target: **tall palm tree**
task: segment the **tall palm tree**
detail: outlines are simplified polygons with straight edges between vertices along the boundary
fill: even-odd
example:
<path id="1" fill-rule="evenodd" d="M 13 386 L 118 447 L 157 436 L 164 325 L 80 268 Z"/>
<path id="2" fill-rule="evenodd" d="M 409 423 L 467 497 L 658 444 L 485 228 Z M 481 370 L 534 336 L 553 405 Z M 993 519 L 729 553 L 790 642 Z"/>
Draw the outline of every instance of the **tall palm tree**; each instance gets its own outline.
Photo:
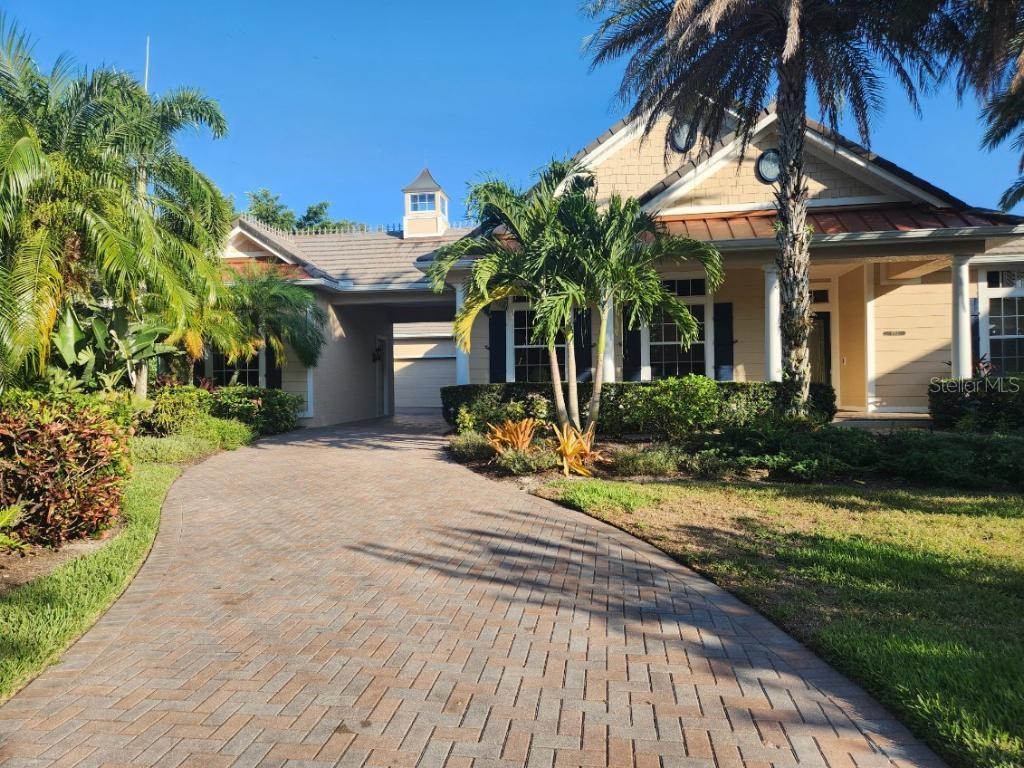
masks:
<path id="1" fill-rule="evenodd" d="M 34 62 L 26 36 L 0 17 L 0 140 L 18 151 L 1 161 L 0 210 L 0 385 L 26 369 L 44 370 L 49 350 L 50 333 L 62 305 L 77 296 L 105 298 L 125 306 L 145 308 L 152 299 L 181 328 L 198 302 L 190 287 L 196 275 L 214 276 L 220 247 L 230 220 L 230 210 L 215 186 L 174 149 L 170 139 L 179 126 L 207 121 L 209 103 L 195 107 L 195 94 L 152 103 L 135 79 L 107 68 L 77 76 L 62 59 L 46 74 Z"/>
<path id="2" fill-rule="evenodd" d="M 283 278 L 274 269 L 252 266 L 240 272 L 231 282 L 228 304 L 245 330 L 253 350 L 268 347 L 273 350 L 277 363 L 282 366 L 287 363 L 287 349 L 291 349 L 302 364 L 308 368 L 316 365 L 326 341 L 325 332 L 326 314 L 310 291 Z M 265 379 L 260 381 L 260 386 L 266 387 Z"/>
<path id="3" fill-rule="evenodd" d="M 491 304 L 513 298 L 524 298 L 535 307 L 551 300 L 552 294 L 572 289 L 574 282 L 564 273 L 567 266 L 565 236 L 559 222 L 559 208 L 564 202 L 565 193 L 573 191 L 575 169 L 570 164 L 554 161 L 539 172 L 537 183 L 525 192 L 499 180 L 487 180 L 471 187 L 467 200 L 468 210 L 481 222 L 475 234 L 441 247 L 428 272 L 434 291 L 442 292 L 449 271 L 468 262 L 469 276 L 464 304 L 455 319 L 454 328 L 457 344 L 469 351 L 473 323 L 478 315 Z M 533 327 L 533 340 L 543 342 L 546 347 L 557 421 L 563 426 L 570 422 L 571 416 L 567 409 L 558 354 L 559 342 L 564 341 L 568 379 L 575 378 L 575 366 L 570 367 L 572 355 L 571 313 L 557 319 L 549 311 Z M 568 338 L 558 338 L 568 330 Z"/>
<path id="4" fill-rule="evenodd" d="M 568 236 L 570 250 L 582 273 L 580 284 L 584 303 L 597 311 L 599 319 L 594 384 L 588 408 L 587 428 L 595 429 L 598 422 L 603 381 L 603 366 L 608 324 L 615 321 L 614 308 L 621 307 L 626 325 L 631 328 L 649 324 L 658 312 L 673 320 L 679 330 L 680 344 L 686 348 L 699 336 L 699 326 L 687 305 L 666 289 L 657 267 L 695 261 L 705 269 L 709 291 L 717 289 L 724 279 L 721 256 L 717 249 L 701 241 L 671 235 L 659 227 L 654 217 L 643 210 L 637 199 L 612 195 L 606 205 L 599 208 L 592 195 L 582 194 L 570 198 L 560 210 L 560 218 Z"/>
<path id="5" fill-rule="evenodd" d="M 587 44 L 595 65 L 628 56 L 619 96 L 632 103 L 631 117 L 644 122 L 648 134 L 662 117 L 669 118 L 669 136 L 682 126 L 693 127 L 706 137 L 719 137 L 727 126 L 735 129 L 745 148 L 765 110 L 773 103 L 777 115 L 781 172 L 775 194 L 779 220 L 777 239 L 782 311 L 783 372 L 793 415 L 805 414 L 810 380 L 808 338 L 812 326 L 808 275 L 810 236 L 807 220 L 808 187 L 803 165 L 808 89 L 814 92 L 824 121 L 835 131 L 845 111 L 853 117 L 862 141 L 869 144 L 871 119 L 882 103 L 882 70 L 889 70 L 916 109 L 918 85 L 937 76 L 938 66 L 934 38 L 921 32 L 933 23 L 936 0 L 903 0 L 896 2 L 873 0 L 594 0 L 586 6 L 599 25 Z"/>

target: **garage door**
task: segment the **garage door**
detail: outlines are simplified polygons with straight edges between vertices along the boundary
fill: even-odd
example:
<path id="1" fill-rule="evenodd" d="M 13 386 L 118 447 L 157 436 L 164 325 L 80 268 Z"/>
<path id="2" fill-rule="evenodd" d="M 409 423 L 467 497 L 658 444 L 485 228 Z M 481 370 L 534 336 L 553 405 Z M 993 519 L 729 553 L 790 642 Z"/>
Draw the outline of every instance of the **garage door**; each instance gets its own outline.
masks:
<path id="1" fill-rule="evenodd" d="M 394 361 L 395 405 L 396 411 L 441 407 L 440 388 L 455 383 L 454 344 L 449 340 L 423 339 L 396 339 L 394 343 Z"/>

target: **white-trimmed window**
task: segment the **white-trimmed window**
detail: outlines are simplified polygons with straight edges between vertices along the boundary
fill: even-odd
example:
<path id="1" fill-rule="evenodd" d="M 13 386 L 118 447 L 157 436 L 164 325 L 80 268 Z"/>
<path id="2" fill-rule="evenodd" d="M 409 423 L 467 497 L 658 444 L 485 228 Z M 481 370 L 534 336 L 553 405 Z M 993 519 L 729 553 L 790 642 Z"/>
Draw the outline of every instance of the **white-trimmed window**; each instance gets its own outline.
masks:
<path id="1" fill-rule="evenodd" d="M 414 193 L 410 195 L 410 212 L 430 212 L 436 210 L 436 195 L 433 193 Z"/>
<path id="2" fill-rule="evenodd" d="M 687 348 L 683 348 L 680 343 L 679 329 L 672 320 L 661 312 L 655 313 L 649 328 L 649 363 L 651 380 L 692 374 L 713 376 L 712 352 L 708 332 L 709 320 L 706 281 L 702 278 L 683 278 L 662 281 L 666 288 L 688 306 L 698 323 L 698 338 Z"/>
<path id="3" fill-rule="evenodd" d="M 542 383 L 551 381 L 549 358 L 546 346 L 534 342 L 532 336 L 536 313 L 525 304 L 512 305 L 511 311 L 513 380 L 517 382 Z M 563 377 L 565 376 L 565 344 L 563 339 L 556 347 L 556 354 Z"/>
<path id="4" fill-rule="evenodd" d="M 1024 271 L 994 270 L 986 273 L 986 292 L 988 358 L 994 369 L 995 375 L 1024 374 Z"/>

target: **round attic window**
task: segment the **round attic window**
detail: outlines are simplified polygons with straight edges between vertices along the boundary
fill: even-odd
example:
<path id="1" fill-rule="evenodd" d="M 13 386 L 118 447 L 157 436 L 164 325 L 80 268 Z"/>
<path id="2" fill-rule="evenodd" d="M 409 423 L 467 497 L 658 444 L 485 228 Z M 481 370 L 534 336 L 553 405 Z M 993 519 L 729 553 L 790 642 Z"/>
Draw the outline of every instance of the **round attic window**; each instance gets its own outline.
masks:
<path id="1" fill-rule="evenodd" d="M 693 147 L 696 141 L 697 133 L 692 123 L 684 123 L 675 130 L 670 139 L 670 143 L 674 150 L 682 154 L 689 152 Z"/>
<path id="2" fill-rule="evenodd" d="M 781 160 L 780 155 L 777 149 L 769 149 L 761 154 L 756 163 L 756 172 L 759 180 L 766 184 L 772 184 L 778 181 L 781 174 Z"/>

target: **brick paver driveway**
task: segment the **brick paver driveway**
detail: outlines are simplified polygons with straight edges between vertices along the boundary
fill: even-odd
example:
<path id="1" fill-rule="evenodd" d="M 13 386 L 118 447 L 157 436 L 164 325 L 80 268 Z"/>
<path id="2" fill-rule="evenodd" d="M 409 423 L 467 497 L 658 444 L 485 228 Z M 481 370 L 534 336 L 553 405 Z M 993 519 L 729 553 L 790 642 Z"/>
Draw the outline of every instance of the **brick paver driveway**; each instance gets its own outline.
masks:
<path id="1" fill-rule="evenodd" d="M 155 549 L 127 594 L 64 658 L 0 710 L 0 764 L 4 766 L 638 766 L 832 766 L 937 765 L 938 761 L 865 694 L 739 602 L 630 536 L 444 461 L 437 436 L 416 423 L 382 424 L 303 432 L 216 457 L 188 470 L 171 490 Z"/>

